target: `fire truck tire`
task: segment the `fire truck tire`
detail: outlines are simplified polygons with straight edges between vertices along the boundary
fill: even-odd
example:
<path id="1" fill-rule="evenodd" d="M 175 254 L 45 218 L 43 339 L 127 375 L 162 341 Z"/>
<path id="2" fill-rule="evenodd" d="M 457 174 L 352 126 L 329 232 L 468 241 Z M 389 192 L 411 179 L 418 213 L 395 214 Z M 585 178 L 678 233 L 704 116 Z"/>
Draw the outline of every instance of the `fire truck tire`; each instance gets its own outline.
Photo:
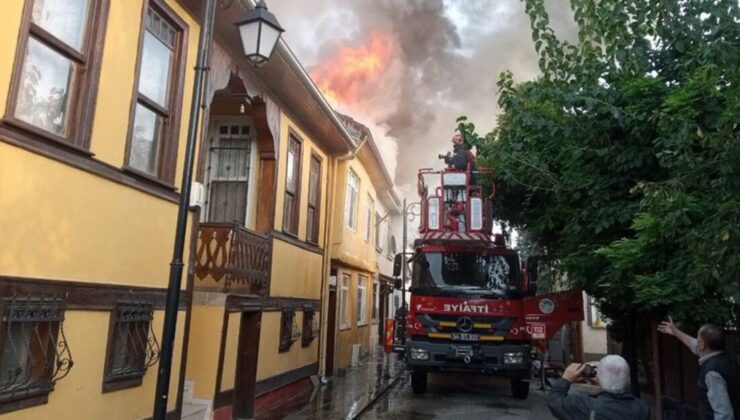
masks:
<path id="1" fill-rule="evenodd" d="M 411 381 L 412 389 L 415 394 L 422 394 L 426 392 L 427 388 L 427 372 L 411 372 Z"/>
<path id="2" fill-rule="evenodd" d="M 511 378 L 511 388 L 512 396 L 516 399 L 527 399 L 530 387 L 530 382 L 526 381 L 521 378 Z"/>

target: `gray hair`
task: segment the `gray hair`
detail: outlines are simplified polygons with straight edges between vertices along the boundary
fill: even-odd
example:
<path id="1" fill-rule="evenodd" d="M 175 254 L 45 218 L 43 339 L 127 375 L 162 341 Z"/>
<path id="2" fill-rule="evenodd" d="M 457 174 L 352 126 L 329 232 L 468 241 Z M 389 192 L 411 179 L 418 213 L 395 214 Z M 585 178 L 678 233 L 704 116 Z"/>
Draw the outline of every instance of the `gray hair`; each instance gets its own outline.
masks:
<path id="1" fill-rule="evenodd" d="M 630 369 L 626 360 L 620 356 L 616 355 L 606 355 L 600 362 L 597 371 L 597 377 L 600 387 L 605 391 L 618 394 L 628 392 L 630 385 Z"/>

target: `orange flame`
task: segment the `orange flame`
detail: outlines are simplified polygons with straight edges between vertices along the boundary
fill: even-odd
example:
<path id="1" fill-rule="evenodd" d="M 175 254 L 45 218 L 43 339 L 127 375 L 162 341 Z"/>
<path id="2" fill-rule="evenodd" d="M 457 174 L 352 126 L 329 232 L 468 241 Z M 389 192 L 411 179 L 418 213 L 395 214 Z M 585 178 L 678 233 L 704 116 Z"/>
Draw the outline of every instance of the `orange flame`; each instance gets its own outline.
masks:
<path id="1" fill-rule="evenodd" d="M 336 106 L 340 104 L 352 106 L 357 104 L 372 83 L 377 81 L 390 62 L 393 45 L 391 37 L 379 32 L 373 32 L 365 44 L 355 48 L 344 46 L 340 47 L 336 54 L 311 70 L 311 76 L 328 101 Z"/>

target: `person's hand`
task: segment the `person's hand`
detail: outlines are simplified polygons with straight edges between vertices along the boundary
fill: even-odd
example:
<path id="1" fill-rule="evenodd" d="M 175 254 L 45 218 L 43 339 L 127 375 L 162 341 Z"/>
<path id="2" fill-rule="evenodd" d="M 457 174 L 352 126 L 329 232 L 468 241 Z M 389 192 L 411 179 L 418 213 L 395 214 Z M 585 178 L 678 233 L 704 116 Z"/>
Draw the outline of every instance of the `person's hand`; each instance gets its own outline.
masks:
<path id="1" fill-rule="evenodd" d="M 670 335 L 675 336 L 678 329 L 673 321 L 671 317 L 670 316 L 668 321 L 663 321 L 658 327 L 658 331 L 662 333 Z"/>
<path id="2" fill-rule="evenodd" d="M 577 363 L 573 363 L 568 366 L 562 376 L 562 378 L 571 383 L 577 381 L 581 376 L 586 368 L 586 364 Z"/>

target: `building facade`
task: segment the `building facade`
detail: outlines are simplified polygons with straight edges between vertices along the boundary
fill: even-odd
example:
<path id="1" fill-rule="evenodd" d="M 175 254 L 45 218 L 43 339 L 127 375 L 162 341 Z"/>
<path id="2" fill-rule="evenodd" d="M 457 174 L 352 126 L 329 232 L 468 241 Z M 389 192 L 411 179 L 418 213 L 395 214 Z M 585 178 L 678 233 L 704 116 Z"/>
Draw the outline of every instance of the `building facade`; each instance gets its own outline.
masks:
<path id="1" fill-rule="evenodd" d="M 379 304 L 380 294 L 377 223 L 381 219 L 380 210 L 390 209 L 395 212 L 398 205 L 398 198 L 393 190 L 394 186 L 370 132 L 366 127 L 346 115 L 339 116 L 358 145 L 352 155 L 339 159 L 337 170 L 336 197 L 332 219 L 333 230 L 330 252 L 331 258 L 330 285 L 325 299 L 328 310 L 336 313 L 335 327 L 328 326 L 324 374 L 329 376 L 337 369 L 345 369 L 355 365 L 363 358 L 367 356 L 378 343 L 378 324 L 380 320 Z"/>
<path id="2" fill-rule="evenodd" d="M 147 418 L 152 412 L 169 267 L 173 244 L 198 41 L 203 3 L 198 0 L 9 0 L 4 6 L 6 21 L 0 29 L 0 194 L 0 227 L 7 240 L 0 257 L 0 293 L 3 315 L 0 330 L 0 411 L 6 418 L 109 419 Z M 279 41 L 269 63 L 255 70 L 245 59 L 234 24 L 244 11 L 237 2 L 218 2 L 199 130 L 185 257 L 187 270 L 183 277 L 168 405 L 170 417 L 190 420 L 244 418 L 267 412 L 274 405 L 313 387 L 313 378 L 350 365 L 352 348 L 339 343 L 357 343 L 363 356 L 378 337 L 377 323 L 391 311 L 380 303 L 393 298 L 383 292 L 394 244 L 389 229 L 399 202 L 376 147 L 366 129 L 359 137 L 350 132 L 355 127 L 330 107 L 285 42 Z M 340 305 L 337 283 L 347 286 Z"/>
<path id="3" fill-rule="evenodd" d="M 6 419 L 133 419 L 152 415 L 166 290 L 177 214 L 180 181 L 192 79 L 199 26 L 178 2 L 170 0 L 107 0 L 85 1 L 11 0 L 3 2 L 4 22 L 0 30 L 0 229 L 6 239 L 0 255 L 0 296 L 3 314 L 0 326 L 0 412 Z M 180 403 L 187 310 L 192 295 L 183 282 L 168 409 L 174 416 Z"/>
<path id="4" fill-rule="evenodd" d="M 329 255 L 327 251 L 338 156 L 351 154 L 356 144 L 287 46 L 280 40 L 269 62 L 258 70 L 249 65 L 240 53 L 238 34 L 232 28 L 241 10 L 220 10 L 216 16 L 216 37 L 205 104 L 206 112 L 196 179 L 202 192 L 194 250 L 193 302 L 186 376 L 186 407 L 192 419 L 248 418 L 268 411 L 276 405 L 313 388 L 312 378 L 319 373 L 320 329 L 327 321 L 321 305 L 321 292 L 327 285 Z M 187 2 L 193 14 L 199 13 L 197 2 Z"/>

